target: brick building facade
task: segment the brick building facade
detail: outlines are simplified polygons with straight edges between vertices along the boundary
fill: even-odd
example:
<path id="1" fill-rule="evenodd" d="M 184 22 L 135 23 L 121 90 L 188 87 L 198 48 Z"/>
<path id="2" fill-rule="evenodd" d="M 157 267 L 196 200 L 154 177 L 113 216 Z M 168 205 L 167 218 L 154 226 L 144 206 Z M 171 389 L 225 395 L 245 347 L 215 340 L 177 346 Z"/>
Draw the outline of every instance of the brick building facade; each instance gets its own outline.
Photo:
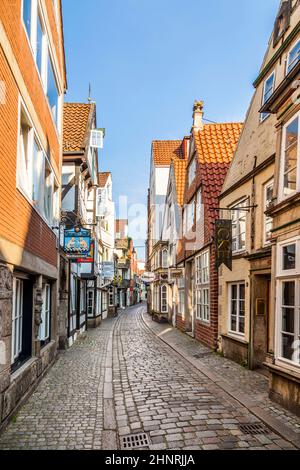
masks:
<path id="1" fill-rule="evenodd" d="M 0 70 L 1 90 L 0 123 L 0 317 L 0 424 L 10 416 L 22 398 L 34 385 L 55 357 L 57 349 L 57 308 L 58 286 L 58 233 L 53 227 L 57 225 L 59 219 L 62 151 L 62 113 L 63 95 L 66 89 L 66 78 L 61 8 L 61 2 L 48 0 L 41 2 L 24 0 L 14 2 L 3 0 L 0 5 Z"/>

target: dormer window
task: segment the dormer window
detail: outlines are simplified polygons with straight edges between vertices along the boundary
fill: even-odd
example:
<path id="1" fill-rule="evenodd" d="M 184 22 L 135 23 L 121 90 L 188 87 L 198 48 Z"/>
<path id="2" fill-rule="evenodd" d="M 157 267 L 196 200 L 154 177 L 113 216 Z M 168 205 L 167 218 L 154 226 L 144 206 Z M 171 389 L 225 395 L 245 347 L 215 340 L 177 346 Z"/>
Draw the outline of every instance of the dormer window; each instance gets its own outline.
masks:
<path id="1" fill-rule="evenodd" d="M 188 170 L 188 178 L 189 186 L 191 185 L 195 178 L 196 174 L 196 161 L 194 157 L 190 164 Z"/>
<path id="2" fill-rule="evenodd" d="M 91 132 L 90 146 L 93 148 L 103 149 L 103 141 L 104 133 L 102 129 L 93 129 Z"/>

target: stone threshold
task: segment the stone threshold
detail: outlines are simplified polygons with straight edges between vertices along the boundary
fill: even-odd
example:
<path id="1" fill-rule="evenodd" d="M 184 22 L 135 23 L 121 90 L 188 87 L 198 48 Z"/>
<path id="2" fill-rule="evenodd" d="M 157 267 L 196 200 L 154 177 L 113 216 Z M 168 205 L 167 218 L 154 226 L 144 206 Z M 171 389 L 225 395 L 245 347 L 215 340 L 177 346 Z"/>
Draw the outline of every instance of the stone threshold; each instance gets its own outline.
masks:
<path id="1" fill-rule="evenodd" d="M 248 409 L 249 411 L 263 422 L 276 433 L 299 449 L 300 449 L 300 435 L 292 430 L 270 414 L 263 408 L 252 400 L 243 392 L 236 389 L 236 387 L 223 380 L 217 375 L 205 366 L 199 364 L 197 360 L 192 358 L 185 352 L 183 348 L 178 347 L 167 340 L 164 335 L 159 334 L 149 325 L 151 325 L 146 319 L 147 313 L 143 312 L 141 316 L 146 327 L 161 340 L 186 360 L 209 379 L 242 405 Z"/>

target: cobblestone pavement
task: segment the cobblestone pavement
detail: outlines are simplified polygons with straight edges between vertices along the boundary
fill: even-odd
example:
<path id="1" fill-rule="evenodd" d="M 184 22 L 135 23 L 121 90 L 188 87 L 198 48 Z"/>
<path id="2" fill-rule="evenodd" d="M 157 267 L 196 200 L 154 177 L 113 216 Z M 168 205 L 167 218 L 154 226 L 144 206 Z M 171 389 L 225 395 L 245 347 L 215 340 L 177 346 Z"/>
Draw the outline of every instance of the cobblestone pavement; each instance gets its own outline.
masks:
<path id="1" fill-rule="evenodd" d="M 149 330 L 142 318 L 145 306 L 137 306 L 122 312 L 117 319 L 105 320 L 99 329 L 88 331 L 86 339 L 80 341 L 62 355 L 0 438 L 0 449 L 120 449 L 124 435 L 147 432 L 150 439 L 149 449 L 291 449 L 294 445 L 270 430 L 267 434 L 248 435 L 242 432 L 238 426 L 247 423 L 263 424 L 257 417 L 157 336 L 164 332 L 158 330 L 154 333 Z M 177 332 L 181 338 L 182 348 L 186 337 Z M 187 338 L 191 350 L 193 341 Z"/>

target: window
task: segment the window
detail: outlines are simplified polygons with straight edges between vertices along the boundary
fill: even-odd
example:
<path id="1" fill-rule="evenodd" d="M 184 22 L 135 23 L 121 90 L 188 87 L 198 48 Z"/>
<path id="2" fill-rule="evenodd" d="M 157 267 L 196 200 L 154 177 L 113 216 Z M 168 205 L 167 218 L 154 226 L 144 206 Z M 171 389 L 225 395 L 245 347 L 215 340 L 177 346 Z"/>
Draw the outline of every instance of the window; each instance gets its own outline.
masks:
<path id="1" fill-rule="evenodd" d="M 50 284 L 46 284 L 43 289 L 43 304 L 42 309 L 41 322 L 39 330 L 39 337 L 40 341 L 44 343 L 48 341 L 50 337 L 50 329 L 51 307 L 51 288 Z"/>
<path id="2" fill-rule="evenodd" d="M 209 295 L 210 292 L 209 287 L 209 282 L 210 278 L 209 273 L 209 251 L 207 250 L 198 256 L 197 255 L 195 262 L 196 294 L 196 318 L 199 320 L 209 322 L 210 318 Z"/>
<path id="3" fill-rule="evenodd" d="M 300 56 L 300 41 L 298 41 L 293 47 L 288 54 L 287 61 L 287 74 L 296 66 L 299 60 Z"/>
<path id="4" fill-rule="evenodd" d="M 31 201 L 40 214 L 45 218 L 50 225 L 59 218 L 59 187 L 54 177 L 54 173 L 45 153 L 40 144 L 38 138 L 24 109 L 22 109 L 20 120 L 19 143 L 19 148 L 17 168 L 17 185 Z"/>
<path id="5" fill-rule="evenodd" d="M 273 180 L 269 182 L 264 186 L 264 211 L 266 211 L 272 201 L 273 195 L 273 188 L 274 182 Z M 264 234 L 264 244 L 266 244 L 270 242 L 272 233 L 273 221 L 272 217 L 265 215 L 264 216 L 264 225 L 265 229 Z"/>
<path id="6" fill-rule="evenodd" d="M 15 279 L 14 282 L 13 310 L 12 325 L 12 363 L 16 362 L 15 361 L 21 353 L 22 349 L 23 325 L 23 281 L 19 279 Z"/>
<path id="7" fill-rule="evenodd" d="M 32 21 L 31 23 L 31 18 L 32 12 L 31 14 L 32 6 L 32 1 L 30 0 L 23 0 L 23 20 L 27 34 L 28 34 L 29 40 L 31 37 L 31 27 Z"/>
<path id="8" fill-rule="evenodd" d="M 45 84 L 44 80 L 45 74 L 45 47 L 46 37 L 44 29 L 42 23 L 41 19 L 40 12 L 38 12 L 37 17 L 37 30 L 36 51 L 36 62 L 39 72 L 44 84 Z"/>
<path id="9" fill-rule="evenodd" d="M 88 317 L 93 317 L 94 315 L 94 290 L 92 289 L 88 289 L 87 296 L 87 313 Z M 100 291 L 97 291 L 97 295 L 99 292 Z"/>
<path id="10" fill-rule="evenodd" d="M 161 288 L 161 312 L 164 313 L 168 312 L 167 295 L 167 286 L 165 285 L 164 284 Z"/>
<path id="11" fill-rule="evenodd" d="M 263 90 L 262 105 L 264 105 L 268 100 L 271 96 L 273 94 L 275 86 L 275 72 L 273 72 L 268 78 L 265 82 L 264 85 Z M 269 113 L 261 113 L 261 121 L 264 121 L 269 115 Z"/>
<path id="12" fill-rule="evenodd" d="M 58 114 L 59 98 L 59 94 L 57 85 L 54 72 L 53 64 L 49 54 L 48 56 L 48 68 L 47 91 L 47 95 L 53 118 L 56 124 L 57 125 L 58 125 L 59 113 Z"/>
<path id="13" fill-rule="evenodd" d="M 110 287 L 109 292 L 109 305 L 110 307 L 114 306 L 114 291 L 113 287 Z"/>
<path id="14" fill-rule="evenodd" d="M 168 268 L 168 251 L 167 249 L 163 249 L 162 254 L 162 268 Z"/>
<path id="15" fill-rule="evenodd" d="M 194 225 L 195 213 L 195 201 L 194 199 L 188 204 L 187 204 L 185 212 L 186 214 L 186 233 L 187 233 L 192 229 Z"/>
<path id="16" fill-rule="evenodd" d="M 230 317 L 230 324 L 229 329 L 232 333 L 243 334 L 245 333 L 245 283 L 237 283 L 229 285 L 229 295 L 230 303 L 229 307 Z"/>
<path id="17" fill-rule="evenodd" d="M 185 308 L 185 281 L 183 277 L 177 280 L 178 294 L 178 314 L 184 316 Z"/>
<path id="18" fill-rule="evenodd" d="M 91 130 L 90 142 L 90 146 L 93 148 L 102 149 L 103 147 L 103 140 L 104 134 L 102 129 L 95 129 Z"/>
<path id="19" fill-rule="evenodd" d="M 298 139 L 299 141 L 299 117 L 297 117 L 286 125 L 283 131 L 283 138 L 282 161 L 282 175 L 281 180 L 282 192 L 282 196 L 285 197 L 289 196 L 296 192 L 299 188 L 299 179 L 297 176 L 297 168 L 299 148 Z"/>
<path id="20" fill-rule="evenodd" d="M 248 200 L 244 200 L 232 207 L 231 215 L 232 223 L 232 241 L 233 245 L 232 248 L 233 252 L 243 251 L 246 247 L 246 211 L 242 209 L 246 206 Z"/>
<path id="21" fill-rule="evenodd" d="M 197 193 L 196 208 L 196 220 L 197 222 L 200 221 L 201 217 L 202 199 L 202 193 L 200 188 Z"/>
<path id="22" fill-rule="evenodd" d="M 280 334 L 279 349 L 279 357 L 293 362 L 300 366 L 299 344 L 300 336 L 300 318 L 299 314 L 300 308 L 300 284 L 299 280 L 285 280 L 279 282 L 280 288 L 280 307 L 279 330 Z"/>
<path id="23" fill-rule="evenodd" d="M 194 157 L 190 164 L 188 170 L 188 177 L 189 187 L 194 180 L 196 175 L 196 161 Z"/>

